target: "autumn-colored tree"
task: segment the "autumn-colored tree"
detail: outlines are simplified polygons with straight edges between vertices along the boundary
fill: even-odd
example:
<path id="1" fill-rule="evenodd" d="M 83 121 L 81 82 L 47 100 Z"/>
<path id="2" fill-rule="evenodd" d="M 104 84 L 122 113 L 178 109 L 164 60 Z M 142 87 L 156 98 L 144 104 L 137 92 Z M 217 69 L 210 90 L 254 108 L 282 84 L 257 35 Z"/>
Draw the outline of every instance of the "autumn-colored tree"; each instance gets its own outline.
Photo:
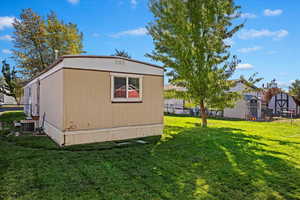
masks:
<path id="1" fill-rule="evenodd" d="M 83 34 L 79 32 L 76 25 L 71 23 L 66 24 L 62 21 L 59 21 L 56 14 L 52 12 L 47 16 L 46 25 L 46 41 L 51 60 L 52 62 L 54 61 L 56 56 L 69 55 L 84 53 L 82 44 Z"/>
<path id="2" fill-rule="evenodd" d="M 51 12 L 45 20 L 31 9 L 23 9 L 18 20 L 16 18 L 13 24 L 14 29 L 13 38 L 13 57 L 18 67 L 25 78 L 30 78 L 41 72 L 55 60 L 56 52 L 57 50 L 59 56 L 69 54 L 78 54 L 83 53 L 82 39 L 83 35 L 78 30 L 76 25 L 71 23 L 66 24 L 62 21 L 59 21 L 55 13 Z"/>

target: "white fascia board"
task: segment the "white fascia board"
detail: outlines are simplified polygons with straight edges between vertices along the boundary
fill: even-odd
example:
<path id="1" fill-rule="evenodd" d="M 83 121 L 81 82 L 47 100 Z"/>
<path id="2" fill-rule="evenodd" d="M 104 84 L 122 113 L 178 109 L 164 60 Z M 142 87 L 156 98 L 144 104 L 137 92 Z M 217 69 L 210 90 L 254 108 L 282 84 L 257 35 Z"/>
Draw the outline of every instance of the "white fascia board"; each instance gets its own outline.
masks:
<path id="1" fill-rule="evenodd" d="M 63 64 L 61 61 L 59 64 L 52 68 L 48 71 L 42 74 L 31 81 L 24 86 L 26 87 L 36 82 L 38 81 L 36 80 L 41 80 L 53 73 L 63 68 Z"/>

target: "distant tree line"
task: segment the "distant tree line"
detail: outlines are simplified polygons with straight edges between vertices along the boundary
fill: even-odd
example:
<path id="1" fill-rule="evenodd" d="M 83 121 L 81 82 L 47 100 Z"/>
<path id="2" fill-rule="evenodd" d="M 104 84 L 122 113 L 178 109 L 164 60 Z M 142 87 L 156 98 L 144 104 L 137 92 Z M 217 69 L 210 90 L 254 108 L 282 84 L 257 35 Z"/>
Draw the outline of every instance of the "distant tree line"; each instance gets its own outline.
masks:
<path id="1" fill-rule="evenodd" d="M 44 18 L 36 13 L 31 9 L 23 9 L 19 17 L 15 19 L 13 25 L 14 31 L 12 36 L 13 38 L 12 58 L 15 63 L 15 67 L 11 67 L 6 61 L 2 61 L 2 75 L 0 85 L 0 93 L 14 97 L 19 104 L 22 93 L 22 87 L 25 81 L 30 79 L 46 69 L 49 65 L 55 61 L 56 57 L 63 55 L 76 54 L 80 54 L 84 52 L 82 43 L 83 35 L 78 29 L 76 24 L 70 23 L 66 23 L 58 19 L 57 15 L 53 12 L 51 12 Z"/>

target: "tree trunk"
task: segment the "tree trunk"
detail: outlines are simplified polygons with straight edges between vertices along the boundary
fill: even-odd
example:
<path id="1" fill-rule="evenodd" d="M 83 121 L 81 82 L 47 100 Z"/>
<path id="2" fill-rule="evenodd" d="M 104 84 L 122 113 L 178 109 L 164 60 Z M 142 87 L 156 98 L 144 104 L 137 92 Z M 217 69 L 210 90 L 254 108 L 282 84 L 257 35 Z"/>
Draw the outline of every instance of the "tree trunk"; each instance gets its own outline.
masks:
<path id="1" fill-rule="evenodd" d="M 204 102 L 202 99 L 200 102 L 200 107 L 202 122 L 202 127 L 207 127 L 207 116 L 205 107 Z"/>

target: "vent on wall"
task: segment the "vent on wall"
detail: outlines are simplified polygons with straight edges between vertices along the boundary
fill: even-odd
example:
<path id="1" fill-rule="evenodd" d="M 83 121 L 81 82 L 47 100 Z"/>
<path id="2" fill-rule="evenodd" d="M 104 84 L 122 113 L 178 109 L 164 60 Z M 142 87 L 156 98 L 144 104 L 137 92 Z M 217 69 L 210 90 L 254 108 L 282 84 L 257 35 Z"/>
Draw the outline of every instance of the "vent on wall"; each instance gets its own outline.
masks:
<path id="1" fill-rule="evenodd" d="M 125 61 L 120 59 L 119 60 L 115 60 L 115 64 L 122 65 L 126 64 L 125 63 Z"/>

